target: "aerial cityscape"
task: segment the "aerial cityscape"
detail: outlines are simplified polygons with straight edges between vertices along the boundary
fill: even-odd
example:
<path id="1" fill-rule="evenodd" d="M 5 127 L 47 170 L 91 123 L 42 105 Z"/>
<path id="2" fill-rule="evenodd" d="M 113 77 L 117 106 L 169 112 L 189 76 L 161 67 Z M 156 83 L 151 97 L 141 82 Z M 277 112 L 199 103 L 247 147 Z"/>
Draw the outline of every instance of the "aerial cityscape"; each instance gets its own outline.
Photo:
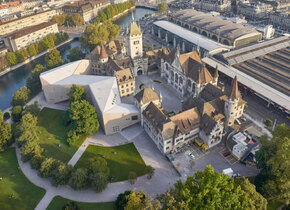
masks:
<path id="1" fill-rule="evenodd" d="M 290 206 L 290 0 L 70 0 L 0 0 L 0 210 L 125 210 L 237 209 L 288 210 Z"/>

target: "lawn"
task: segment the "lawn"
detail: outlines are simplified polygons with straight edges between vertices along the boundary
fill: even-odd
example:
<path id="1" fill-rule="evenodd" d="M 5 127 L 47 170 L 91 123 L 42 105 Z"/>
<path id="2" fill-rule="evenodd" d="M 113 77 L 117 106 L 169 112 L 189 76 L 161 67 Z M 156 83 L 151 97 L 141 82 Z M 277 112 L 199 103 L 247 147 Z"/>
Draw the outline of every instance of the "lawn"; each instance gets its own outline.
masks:
<path id="1" fill-rule="evenodd" d="M 128 179 L 129 172 L 133 171 L 138 175 L 136 176 L 141 176 L 145 174 L 145 164 L 142 158 L 133 143 L 129 143 L 124 145 L 112 147 L 106 147 L 90 145 L 82 156 L 77 163 L 75 167 L 79 168 L 82 167 L 88 167 L 88 160 L 93 157 L 97 155 L 103 156 L 107 162 L 110 169 L 110 176 L 115 177 L 114 182 L 123 181 Z"/>
<path id="2" fill-rule="evenodd" d="M 41 200 L 45 193 L 45 190 L 34 185 L 29 181 L 18 167 L 18 163 L 17 161 L 15 149 L 10 149 L 5 152 L 0 153 L 0 176 L 2 179 L 0 182 L 0 209 L 7 210 L 14 210 L 18 209 L 25 210 L 29 210 L 34 209 L 40 200 Z M 13 195 L 13 198 L 9 198 L 9 195 Z"/>
<path id="3" fill-rule="evenodd" d="M 94 203 L 93 203 L 75 202 L 80 209 L 81 210 L 115 210 L 115 202 Z M 62 210 L 62 207 L 69 202 L 71 202 L 71 200 L 66 199 L 59 196 L 56 196 L 51 202 L 48 207 L 47 210 Z"/>
<path id="4" fill-rule="evenodd" d="M 85 139 L 85 137 L 82 137 L 72 145 L 69 145 L 66 141 L 66 133 L 67 129 L 62 122 L 63 122 L 63 118 L 65 111 L 58 110 L 47 108 L 43 108 L 41 111 L 38 124 L 38 133 L 40 141 L 41 147 L 45 149 L 44 155 L 48 157 L 52 157 L 67 163 L 71 158 Z"/>

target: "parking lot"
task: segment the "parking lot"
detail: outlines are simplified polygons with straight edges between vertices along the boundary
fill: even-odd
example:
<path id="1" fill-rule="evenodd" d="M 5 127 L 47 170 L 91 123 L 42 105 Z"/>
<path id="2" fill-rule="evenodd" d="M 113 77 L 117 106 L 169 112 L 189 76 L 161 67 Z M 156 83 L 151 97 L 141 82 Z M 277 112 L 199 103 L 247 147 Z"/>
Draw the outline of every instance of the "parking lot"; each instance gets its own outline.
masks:
<path id="1" fill-rule="evenodd" d="M 195 172 L 204 170 L 207 165 L 211 165 L 216 171 L 222 172 L 223 169 L 229 168 L 233 169 L 234 173 L 238 173 L 244 176 L 248 177 L 257 175 L 259 171 L 256 166 L 250 165 L 245 165 L 241 163 L 231 155 L 226 156 L 225 158 L 223 154 L 228 152 L 223 142 L 205 152 L 198 146 L 194 142 L 181 148 L 179 152 L 173 155 L 174 159 L 173 164 L 182 176 L 181 180 L 185 180 L 187 176 L 193 176 Z M 194 158 L 190 157 L 189 153 L 190 154 L 194 154 Z"/>

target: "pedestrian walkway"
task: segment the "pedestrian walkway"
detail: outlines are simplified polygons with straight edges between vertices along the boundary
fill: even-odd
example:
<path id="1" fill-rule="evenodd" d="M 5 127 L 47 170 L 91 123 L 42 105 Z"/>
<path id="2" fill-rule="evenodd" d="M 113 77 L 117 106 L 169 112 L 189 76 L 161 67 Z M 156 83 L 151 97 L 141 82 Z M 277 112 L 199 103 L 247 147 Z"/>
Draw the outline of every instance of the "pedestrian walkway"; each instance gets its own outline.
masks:
<path id="1" fill-rule="evenodd" d="M 20 150 L 16 148 L 16 152 L 19 166 L 26 177 L 34 184 L 45 189 L 46 193 L 35 209 L 38 210 L 43 210 L 47 208 L 49 204 L 55 196 L 60 196 L 72 200 L 80 202 L 104 202 L 115 201 L 118 195 L 127 190 L 140 190 L 144 189 L 149 194 L 154 197 L 158 194 L 163 193 L 179 179 L 178 175 L 171 165 L 159 151 L 149 137 L 143 130 L 140 125 L 135 125 L 127 129 L 120 133 L 108 136 L 105 135 L 100 131 L 91 137 L 86 139 L 86 140 L 69 162 L 74 166 L 86 148 L 90 145 L 115 146 L 128 143 L 133 142 L 146 164 L 155 168 L 155 172 L 153 177 L 150 181 L 145 176 L 139 177 L 134 185 L 132 185 L 127 181 L 112 183 L 108 184 L 107 188 L 99 194 L 90 189 L 77 191 L 74 190 L 68 186 L 62 186 L 56 187 L 52 186 L 49 179 L 42 178 L 38 176 L 38 170 L 31 169 L 30 162 L 22 162 L 21 157 Z M 130 139 L 125 138 L 130 136 L 130 132 L 132 134 Z"/>

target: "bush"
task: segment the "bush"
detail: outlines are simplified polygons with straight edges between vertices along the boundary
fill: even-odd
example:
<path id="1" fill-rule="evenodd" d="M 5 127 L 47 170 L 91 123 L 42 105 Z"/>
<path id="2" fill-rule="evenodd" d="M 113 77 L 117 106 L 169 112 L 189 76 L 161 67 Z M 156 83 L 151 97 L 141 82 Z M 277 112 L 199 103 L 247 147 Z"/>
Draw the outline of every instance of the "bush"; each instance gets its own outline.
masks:
<path id="1" fill-rule="evenodd" d="M 23 161 L 25 162 L 31 159 L 36 155 L 40 156 L 43 151 L 43 150 L 40 146 L 36 141 L 29 141 L 25 143 L 21 148 L 21 156 Z"/>
<path id="2" fill-rule="evenodd" d="M 149 164 L 147 167 L 146 165 L 145 172 L 147 174 L 147 178 L 150 179 L 153 177 L 155 169 L 151 166 Z"/>
<path id="3" fill-rule="evenodd" d="M 30 90 L 25 86 L 22 87 L 17 91 L 13 94 L 12 98 L 11 103 L 12 106 L 16 106 L 18 105 L 23 106 L 28 102 L 30 94 Z"/>
<path id="4" fill-rule="evenodd" d="M 127 203 L 127 198 L 126 198 L 129 194 L 130 196 L 130 191 L 126 191 L 123 193 L 119 194 L 115 203 L 116 205 L 116 209 L 119 210 L 124 210 L 124 206 L 125 207 Z"/>
<path id="5" fill-rule="evenodd" d="M 22 114 L 22 106 L 18 105 L 20 106 L 14 106 L 12 109 L 12 120 L 15 122 L 19 122 L 21 118 Z"/>
<path id="6" fill-rule="evenodd" d="M 4 116 L 4 121 L 8 120 L 9 118 L 10 120 L 10 113 L 9 112 L 5 112 L 3 118 Z"/>
<path id="7" fill-rule="evenodd" d="M 73 169 L 72 165 L 66 165 L 68 164 L 61 163 L 53 172 L 53 176 L 52 183 L 54 186 L 63 185 L 68 183 L 70 177 L 73 170 Z"/>
<path id="8" fill-rule="evenodd" d="M 35 116 L 36 117 L 38 117 L 40 114 L 41 109 L 39 107 L 39 102 L 37 101 L 35 101 L 34 104 L 28 105 L 26 106 L 24 111 L 23 114 L 23 115 L 29 113 Z"/>
<path id="9" fill-rule="evenodd" d="M 74 202 L 68 202 L 67 204 L 62 207 L 62 210 L 80 210 L 80 209 L 76 203 Z"/>
<path id="10" fill-rule="evenodd" d="M 69 180 L 69 184 L 72 188 L 76 190 L 83 189 L 87 188 L 88 186 L 88 180 L 89 182 L 88 175 L 88 170 L 84 168 L 80 168 L 73 172 Z"/>
<path id="11" fill-rule="evenodd" d="M 272 127 L 273 125 L 273 123 L 271 119 L 267 118 L 264 123 L 267 127 Z"/>
<path id="12" fill-rule="evenodd" d="M 89 166 L 90 171 L 92 174 L 101 173 L 107 177 L 109 176 L 110 172 L 110 171 L 107 165 L 107 161 L 103 158 L 99 156 L 97 157 L 96 157 L 89 159 L 90 168 Z"/>

